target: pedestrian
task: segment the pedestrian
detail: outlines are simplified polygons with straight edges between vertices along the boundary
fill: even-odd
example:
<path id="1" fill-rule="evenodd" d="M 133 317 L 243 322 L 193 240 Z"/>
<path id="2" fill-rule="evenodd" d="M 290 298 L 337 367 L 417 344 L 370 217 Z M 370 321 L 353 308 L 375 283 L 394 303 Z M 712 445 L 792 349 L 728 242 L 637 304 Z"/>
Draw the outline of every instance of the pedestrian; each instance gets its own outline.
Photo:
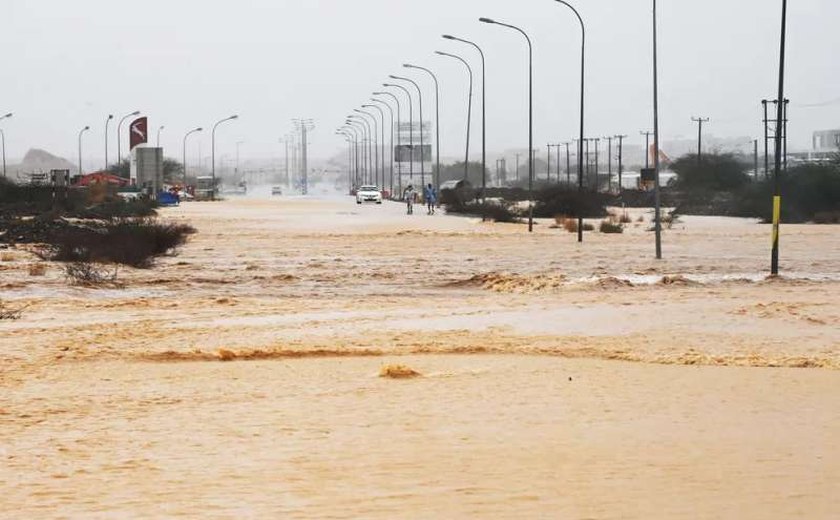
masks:
<path id="1" fill-rule="evenodd" d="M 427 215 L 435 215 L 435 208 L 437 201 L 437 195 L 435 189 L 430 182 L 424 190 L 424 196 L 425 202 L 427 206 Z"/>
<path id="2" fill-rule="evenodd" d="M 403 196 L 407 206 L 407 214 L 412 216 L 416 194 L 412 185 L 409 185 L 404 192 Z"/>

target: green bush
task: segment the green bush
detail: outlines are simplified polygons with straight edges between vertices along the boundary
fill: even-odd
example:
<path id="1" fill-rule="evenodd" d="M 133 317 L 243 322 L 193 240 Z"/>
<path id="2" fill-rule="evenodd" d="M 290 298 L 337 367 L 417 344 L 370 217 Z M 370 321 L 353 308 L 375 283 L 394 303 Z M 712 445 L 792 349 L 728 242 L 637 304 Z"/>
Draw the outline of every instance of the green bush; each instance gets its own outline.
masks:
<path id="1" fill-rule="evenodd" d="M 538 218 L 552 218 L 557 215 L 565 215 L 570 217 L 599 218 L 607 215 L 606 207 L 612 200 L 612 195 L 596 192 L 591 190 L 579 191 L 575 188 L 555 185 L 535 192 L 535 199 L 534 216 Z"/>
<path id="2" fill-rule="evenodd" d="M 605 220 L 600 223 L 599 232 L 607 234 L 619 234 L 623 233 L 624 229 L 622 225 L 614 223 L 608 220 Z"/>
<path id="3" fill-rule="evenodd" d="M 476 201 L 462 204 L 455 203 L 446 206 L 446 212 L 456 214 L 465 214 L 483 217 L 496 222 L 507 223 L 517 223 L 521 221 L 521 216 L 516 208 L 510 203 L 502 201 L 498 202 L 484 202 Z"/>

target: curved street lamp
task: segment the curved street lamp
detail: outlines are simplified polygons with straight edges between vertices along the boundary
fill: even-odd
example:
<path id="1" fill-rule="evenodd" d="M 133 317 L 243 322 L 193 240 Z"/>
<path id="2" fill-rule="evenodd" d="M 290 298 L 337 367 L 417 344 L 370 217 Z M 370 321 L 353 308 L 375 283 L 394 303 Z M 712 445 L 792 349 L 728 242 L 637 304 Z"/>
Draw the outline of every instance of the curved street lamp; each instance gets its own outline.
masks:
<path id="1" fill-rule="evenodd" d="M 82 162 L 82 136 L 85 132 L 90 130 L 90 126 L 86 126 L 80 130 L 78 136 L 78 143 L 79 165 L 79 175 L 83 175 Z"/>
<path id="2" fill-rule="evenodd" d="M 354 181 L 354 185 L 357 186 L 359 185 L 360 175 L 360 163 L 359 142 L 360 138 L 358 128 L 354 127 L 350 123 L 346 123 L 345 129 L 350 132 L 354 141 L 354 164 L 355 170 Z"/>
<path id="3" fill-rule="evenodd" d="M 393 188 L 394 172 L 394 125 L 395 121 L 394 116 L 394 112 L 390 104 L 381 99 L 375 98 L 371 98 L 371 102 L 376 103 L 387 108 L 390 115 L 390 149 L 389 153 L 390 161 L 390 193 L 392 196 L 394 192 Z M 383 125 L 384 127 L 384 120 Z M 384 154 L 383 159 L 384 161 Z"/>
<path id="4" fill-rule="evenodd" d="M 186 191 L 187 181 L 187 172 L 186 149 L 186 145 L 187 139 L 191 134 L 203 131 L 203 127 L 198 127 L 186 133 L 183 139 L 183 174 L 183 180 L 184 188 Z"/>
<path id="5" fill-rule="evenodd" d="M 394 100 L 396 107 L 397 131 L 396 129 L 397 149 L 401 149 L 401 104 L 398 97 L 391 92 L 385 91 L 377 91 L 372 93 L 376 96 L 387 96 Z M 400 162 L 396 160 L 398 185 L 398 189 L 401 193 L 402 189 L 401 176 L 402 168 Z M 393 178 L 390 184 L 393 192 Z M 392 162 L 394 151 L 392 148 Z"/>
<path id="6" fill-rule="evenodd" d="M 373 104 L 363 104 L 362 108 L 371 108 L 375 109 L 379 112 L 381 119 L 380 132 L 381 136 L 380 145 L 380 153 L 381 159 L 380 163 L 381 181 L 380 188 L 384 190 L 385 180 L 385 131 L 384 131 L 386 122 L 384 112 L 380 106 Z"/>
<path id="7" fill-rule="evenodd" d="M 442 36 L 445 39 L 464 43 L 473 47 L 478 51 L 481 58 L 482 74 L 482 199 L 486 200 L 485 191 L 486 193 L 486 174 L 487 170 L 486 163 L 486 75 L 485 56 L 483 50 L 474 42 L 447 34 Z"/>
<path id="8" fill-rule="evenodd" d="M 104 141 L 105 139 L 105 167 L 103 171 L 108 171 L 109 166 L 108 159 L 108 146 L 109 136 L 108 132 L 109 126 L 110 121 L 114 119 L 114 114 L 109 114 L 106 119 Z"/>
<path id="9" fill-rule="evenodd" d="M 217 127 L 226 122 L 238 119 L 239 115 L 233 115 L 216 122 L 212 128 L 211 137 L 211 173 L 212 177 L 211 196 L 211 200 L 215 200 L 216 188 L 215 159 L 215 136 Z"/>
<path id="10" fill-rule="evenodd" d="M 363 137 L 362 142 L 362 148 L 365 164 L 363 179 L 364 183 L 369 183 L 371 178 L 372 170 L 371 128 L 369 122 L 364 118 L 355 114 L 348 116 L 347 121 L 349 124 L 353 124 L 362 130 Z M 365 146 L 365 141 L 367 144 L 367 149 Z"/>
<path id="11" fill-rule="evenodd" d="M 2 145 L 2 157 L 3 177 L 6 178 L 6 156 L 5 135 L 2 129 L 0 129 L 0 145 Z M 0 117 L 0 121 L 13 117 L 13 113 L 8 113 Z"/>
<path id="12" fill-rule="evenodd" d="M 422 93 L 418 84 L 413 80 L 409 78 L 399 76 L 391 75 L 390 78 L 395 80 L 404 81 L 412 84 L 417 91 L 419 104 L 420 130 L 420 155 L 421 177 L 421 185 L 425 187 L 425 171 L 424 148 L 424 131 L 423 110 Z M 414 157 L 414 152 L 412 146 L 412 162 Z"/>
<path id="13" fill-rule="evenodd" d="M 131 113 L 124 116 L 119 120 L 117 128 L 117 143 L 118 151 L 117 162 L 118 166 L 122 160 L 121 151 L 121 125 L 127 118 L 139 115 L 141 111 L 135 111 Z"/>
<path id="14" fill-rule="evenodd" d="M 585 50 L 586 34 L 585 25 L 581 16 L 575 8 L 565 0 L 556 0 L 557 2 L 566 6 L 573 11 L 580 24 L 581 30 L 581 68 L 580 91 L 580 122 L 578 146 L 578 191 L 581 192 L 583 188 L 583 145 L 585 137 L 584 131 L 585 79 Z M 581 215 L 578 216 L 578 242 L 583 242 L 583 219 Z"/>
<path id="15" fill-rule="evenodd" d="M 529 232 L 533 232 L 533 191 L 534 169 L 533 142 L 533 50 L 531 40 L 527 33 L 520 28 L 509 24 L 500 22 L 487 18 L 479 18 L 480 22 L 497 25 L 511 29 L 518 32 L 524 36 L 527 42 L 529 51 L 529 225 Z"/>
<path id="16" fill-rule="evenodd" d="M 377 151 L 378 147 L 378 140 L 377 136 L 378 130 L 378 124 L 375 117 L 371 114 L 365 111 L 358 109 L 354 109 L 355 113 L 359 114 L 358 119 L 364 122 L 367 126 L 369 138 L 369 151 L 372 162 L 373 170 L 372 169 L 373 176 L 368 180 L 375 184 L 378 184 L 379 170 L 379 155 Z M 371 120 L 374 124 L 371 126 Z"/>
<path id="17" fill-rule="evenodd" d="M 467 122 L 465 159 L 464 170 L 464 181 L 468 180 L 469 157 L 471 126 L 471 115 L 473 91 L 473 73 L 472 69 L 467 61 L 461 57 L 457 55 L 441 51 L 435 51 L 438 55 L 455 59 L 461 62 L 467 68 L 469 79 L 468 102 Z"/>
<path id="18" fill-rule="evenodd" d="M 413 181 L 413 157 L 414 153 L 413 128 L 413 105 L 411 95 L 407 88 L 402 85 L 386 83 L 383 83 L 383 86 L 399 89 L 405 93 L 408 99 L 409 115 L 409 149 L 411 150 L 409 164 L 409 178 L 412 183 Z M 402 176 L 400 170 L 400 190 L 402 190 Z"/>
<path id="19" fill-rule="evenodd" d="M 440 112 L 439 109 L 439 96 L 440 92 L 438 78 L 432 71 L 427 68 L 410 64 L 404 64 L 403 67 L 420 70 L 429 74 L 433 79 L 435 86 L 436 121 L 436 173 L 434 182 L 438 193 L 440 192 L 440 144 L 439 121 Z"/>

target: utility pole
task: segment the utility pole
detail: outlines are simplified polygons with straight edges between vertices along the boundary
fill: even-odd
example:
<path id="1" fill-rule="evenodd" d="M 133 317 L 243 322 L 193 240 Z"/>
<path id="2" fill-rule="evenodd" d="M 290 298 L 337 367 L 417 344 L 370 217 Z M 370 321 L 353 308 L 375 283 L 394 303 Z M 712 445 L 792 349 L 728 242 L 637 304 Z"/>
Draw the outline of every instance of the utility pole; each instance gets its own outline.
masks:
<path id="1" fill-rule="evenodd" d="M 519 179 L 519 172 L 520 158 L 521 154 L 519 153 L 515 153 L 516 159 L 516 166 L 515 177 L 518 182 Z"/>
<path id="2" fill-rule="evenodd" d="M 559 143 L 555 145 L 556 149 L 556 170 L 557 184 L 560 184 L 560 173 L 561 169 L 560 165 L 561 159 L 561 146 L 563 146 Z"/>
<path id="3" fill-rule="evenodd" d="M 641 131 L 639 135 L 644 135 L 646 139 L 645 152 L 645 168 L 648 169 L 650 168 L 650 151 L 649 153 L 650 145 L 650 138 L 653 134 L 653 132 L 647 131 Z"/>
<path id="4" fill-rule="evenodd" d="M 754 147 L 754 179 L 757 180 L 759 175 L 758 170 L 759 166 L 758 149 L 758 139 L 754 139 L 753 141 Z"/>
<path id="5" fill-rule="evenodd" d="M 781 127 L 782 136 L 783 144 L 783 171 L 787 172 L 787 127 L 788 119 L 787 112 L 790 99 L 785 99 L 783 109 L 783 118 L 780 126 L 777 121 L 776 133 L 780 131 L 779 128 Z M 773 100 L 774 105 L 778 105 L 778 100 Z"/>
<path id="6" fill-rule="evenodd" d="M 608 191 L 611 191 L 612 181 L 612 141 L 615 137 L 609 136 L 602 138 L 607 140 L 608 144 Z"/>
<path id="7" fill-rule="evenodd" d="M 778 82 L 777 129 L 775 137 L 775 158 L 774 181 L 773 214 L 772 248 L 771 257 L 771 275 L 777 276 L 779 272 L 779 242 L 781 211 L 781 200 L 780 179 L 782 164 L 782 135 L 779 131 L 779 127 L 784 128 L 786 116 L 785 106 L 787 101 L 784 96 L 785 82 L 786 43 L 787 21 L 787 0 L 783 0 L 782 5 L 779 75 Z"/>
<path id="8" fill-rule="evenodd" d="M 617 135 L 613 138 L 618 139 L 618 190 L 620 195 L 623 188 L 622 182 L 623 168 L 623 140 L 629 136 L 626 135 Z"/>
<path id="9" fill-rule="evenodd" d="M 600 138 L 594 138 L 593 140 L 595 144 L 595 191 L 598 192 L 600 191 L 599 176 L 599 148 Z"/>
<path id="10" fill-rule="evenodd" d="M 551 173 L 551 148 L 554 146 L 550 144 L 547 144 L 547 181 L 550 181 Z"/>
<path id="11" fill-rule="evenodd" d="M 294 119 L 293 123 L 300 134 L 301 141 L 300 146 L 299 172 L 301 185 L 301 195 L 308 195 L 308 132 L 315 129 L 312 119 Z"/>
<path id="12" fill-rule="evenodd" d="M 768 122 L 768 105 L 769 101 L 767 99 L 763 99 L 761 102 L 763 106 L 764 114 L 763 125 L 764 123 L 764 153 L 765 165 L 764 172 L 765 180 L 769 178 L 769 156 L 768 143 L 769 139 Z"/>
<path id="13" fill-rule="evenodd" d="M 711 121 L 709 118 L 696 117 L 698 118 L 692 117 L 691 120 L 698 123 L 698 145 L 697 160 L 699 165 L 702 160 L 702 131 L 703 123 Z"/>
<path id="14" fill-rule="evenodd" d="M 566 168 L 567 184 L 571 185 L 570 174 L 570 146 L 571 142 L 564 142 L 563 145 L 565 146 L 566 150 Z"/>

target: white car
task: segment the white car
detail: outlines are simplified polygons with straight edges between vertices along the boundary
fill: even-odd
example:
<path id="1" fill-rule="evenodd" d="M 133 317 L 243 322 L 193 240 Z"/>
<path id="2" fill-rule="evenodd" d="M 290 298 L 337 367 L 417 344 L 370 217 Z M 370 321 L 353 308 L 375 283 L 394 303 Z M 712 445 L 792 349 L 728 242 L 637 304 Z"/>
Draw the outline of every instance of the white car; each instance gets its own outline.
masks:
<path id="1" fill-rule="evenodd" d="M 360 205 L 366 202 L 373 202 L 377 204 L 382 204 L 382 196 L 381 192 L 377 186 L 360 186 L 356 193 L 356 202 Z"/>

